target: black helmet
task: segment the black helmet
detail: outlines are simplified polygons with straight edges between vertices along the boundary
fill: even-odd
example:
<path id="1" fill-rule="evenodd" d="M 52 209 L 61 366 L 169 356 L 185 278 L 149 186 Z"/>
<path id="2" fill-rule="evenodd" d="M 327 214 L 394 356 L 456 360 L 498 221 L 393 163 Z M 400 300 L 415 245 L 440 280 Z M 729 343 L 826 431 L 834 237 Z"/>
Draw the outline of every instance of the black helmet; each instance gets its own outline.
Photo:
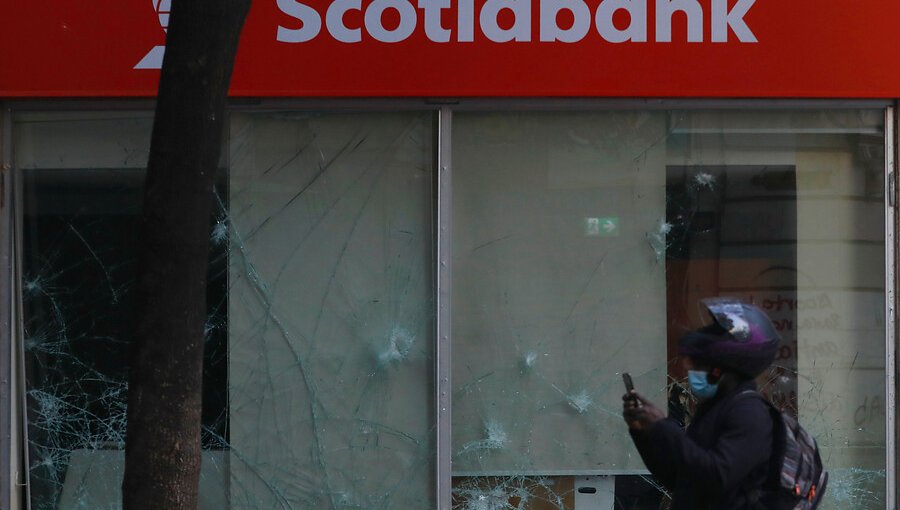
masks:
<path id="1" fill-rule="evenodd" d="M 748 378 L 754 378 L 763 372 L 774 360 L 780 341 L 780 337 L 767 315 L 755 305 L 745 303 L 735 298 L 709 298 L 701 301 L 713 318 L 713 324 L 688 333 L 681 338 L 679 345 L 679 353 L 708 363 L 714 367 L 730 370 Z"/>

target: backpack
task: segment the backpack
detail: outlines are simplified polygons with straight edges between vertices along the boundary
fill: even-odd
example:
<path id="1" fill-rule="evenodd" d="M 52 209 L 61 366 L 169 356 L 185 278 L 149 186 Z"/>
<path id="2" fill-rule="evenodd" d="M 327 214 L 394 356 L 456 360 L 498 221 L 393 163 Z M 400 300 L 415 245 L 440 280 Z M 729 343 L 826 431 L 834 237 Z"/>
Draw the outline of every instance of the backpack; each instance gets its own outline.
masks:
<path id="1" fill-rule="evenodd" d="M 743 394 L 752 394 L 765 402 L 775 423 L 773 442 L 773 453 L 770 466 L 770 475 L 758 499 L 759 508 L 770 510 L 812 510 L 817 508 L 821 502 L 827 485 L 828 473 L 824 468 L 816 441 L 793 417 L 777 409 L 767 398 L 755 391 L 747 391 Z"/>

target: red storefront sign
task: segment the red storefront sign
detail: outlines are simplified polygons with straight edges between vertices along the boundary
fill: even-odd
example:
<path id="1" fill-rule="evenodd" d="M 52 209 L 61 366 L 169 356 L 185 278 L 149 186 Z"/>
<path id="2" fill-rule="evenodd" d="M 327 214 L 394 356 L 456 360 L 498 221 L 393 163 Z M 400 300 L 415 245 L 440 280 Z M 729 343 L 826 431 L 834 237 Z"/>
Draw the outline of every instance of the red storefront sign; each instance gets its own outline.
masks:
<path id="1" fill-rule="evenodd" d="M 900 43 L 900 3 L 896 0 L 631 0 L 254 0 L 241 40 L 232 86 L 233 96 L 577 96 L 600 97 L 900 97 L 900 66 L 893 65 L 891 56 Z M 165 37 L 169 0 L 93 0 L 85 2 L 54 0 L 0 0 L 0 97 L 61 97 L 154 96 Z"/>

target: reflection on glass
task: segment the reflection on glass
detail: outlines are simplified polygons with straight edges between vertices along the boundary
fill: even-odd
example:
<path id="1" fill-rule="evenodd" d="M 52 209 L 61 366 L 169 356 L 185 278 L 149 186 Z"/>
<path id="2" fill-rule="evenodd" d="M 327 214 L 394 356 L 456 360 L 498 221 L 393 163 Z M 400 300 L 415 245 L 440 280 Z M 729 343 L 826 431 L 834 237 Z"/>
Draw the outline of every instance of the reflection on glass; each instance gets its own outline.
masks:
<path id="1" fill-rule="evenodd" d="M 15 125 L 16 162 L 24 183 L 22 290 L 29 449 L 31 508 L 120 508 L 120 488 L 123 471 L 128 368 L 128 344 L 133 335 L 134 291 L 142 185 L 152 119 L 148 114 L 123 113 L 20 115 Z M 223 439 L 227 441 L 226 380 L 225 256 L 220 247 L 211 251 L 208 301 L 210 317 L 204 373 L 203 441 L 205 461 L 202 486 L 204 506 L 210 509 L 224 504 L 223 479 L 215 463 L 222 458 Z"/>
<path id="2" fill-rule="evenodd" d="M 455 113 L 453 131 L 453 449 L 453 507 L 458 510 L 659 509 L 668 495 L 645 471 L 620 419 L 621 371 L 632 373 L 636 387 L 686 422 L 693 406 L 672 357 L 680 334 L 702 322 L 698 298 L 731 294 L 754 302 L 770 313 L 784 340 L 776 364 L 760 381 L 770 398 L 798 418 L 818 438 L 831 479 L 823 508 L 883 509 L 885 492 L 883 112 L 875 110 Z M 201 508 L 430 508 L 434 506 L 433 139 L 432 114 L 326 114 L 274 112 L 235 115 L 229 125 L 228 178 L 219 188 L 212 229 Z M 128 346 L 131 335 L 137 216 L 151 120 L 149 114 L 19 114 L 14 127 L 15 162 L 23 182 L 22 285 L 31 502 L 33 508 L 119 508 Z"/>
<path id="3" fill-rule="evenodd" d="M 702 294 L 737 295 L 756 302 L 771 315 L 784 340 L 777 362 L 762 382 L 771 399 L 795 414 L 817 438 L 831 476 L 824 508 L 883 508 L 885 463 L 884 360 L 884 257 L 883 190 L 884 150 L 883 115 L 881 111 L 723 112 L 674 112 L 667 170 L 670 193 L 668 209 L 673 221 L 684 225 L 669 241 L 676 247 L 669 261 L 670 331 L 682 323 L 696 318 L 697 310 L 689 307 Z"/>
<path id="4" fill-rule="evenodd" d="M 725 294 L 753 301 L 769 312 L 784 339 L 775 366 L 760 380 L 768 397 L 798 418 L 818 438 L 831 479 L 823 508 L 883 508 L 885 471 L 884 352 L 883 115 L 881 111 L 720 111 L 456 114 L 454 127 L 453 436 L 454 508 L 483 508 L 578 509 L 586 486 L 598 495 L 589 508 L 657 508 L 666 495 L 644 471 L 619 417 L 619 371 L 635 373 L 637 387 L 659 401 L 668 401 L 671 416 L 688 421 L 693 405 L 673 357 L 680 334 L 703 323 L 698 299 Z"/>
<path id="5" fill-rule="evenodd" d="M 433 506 L 433 322 L 431 201 L 433 148 L 430 115 L 323 115 L 271 114 L 236 116 L 231 124 L 230 181 L 217 189 L 218 208 L 212 222 L 204 392 L 203 460 L 199 508 L 376 508 L 419 509 Z M 16 163 L 24 179 L 23 289 L 31 502 L 35 509 L 121 508 L 128 344 L 132 334 L 138 214 L 152 118 L 148 114 L 83 114 L 21 115 L 15 126 Z"/>

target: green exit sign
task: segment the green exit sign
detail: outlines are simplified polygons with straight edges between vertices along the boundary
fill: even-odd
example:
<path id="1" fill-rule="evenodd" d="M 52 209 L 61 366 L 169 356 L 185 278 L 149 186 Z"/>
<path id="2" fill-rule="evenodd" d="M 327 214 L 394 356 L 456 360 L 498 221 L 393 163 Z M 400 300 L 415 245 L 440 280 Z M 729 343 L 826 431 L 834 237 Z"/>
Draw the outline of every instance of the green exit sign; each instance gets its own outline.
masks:
<path id="1" fill-rule="evenodd" d="M 594 217 L 592 218 L 585 218 L 584 225 L 585 235 L 591 237 L 614 237 L 619 235 L 619 217 Z"/>

